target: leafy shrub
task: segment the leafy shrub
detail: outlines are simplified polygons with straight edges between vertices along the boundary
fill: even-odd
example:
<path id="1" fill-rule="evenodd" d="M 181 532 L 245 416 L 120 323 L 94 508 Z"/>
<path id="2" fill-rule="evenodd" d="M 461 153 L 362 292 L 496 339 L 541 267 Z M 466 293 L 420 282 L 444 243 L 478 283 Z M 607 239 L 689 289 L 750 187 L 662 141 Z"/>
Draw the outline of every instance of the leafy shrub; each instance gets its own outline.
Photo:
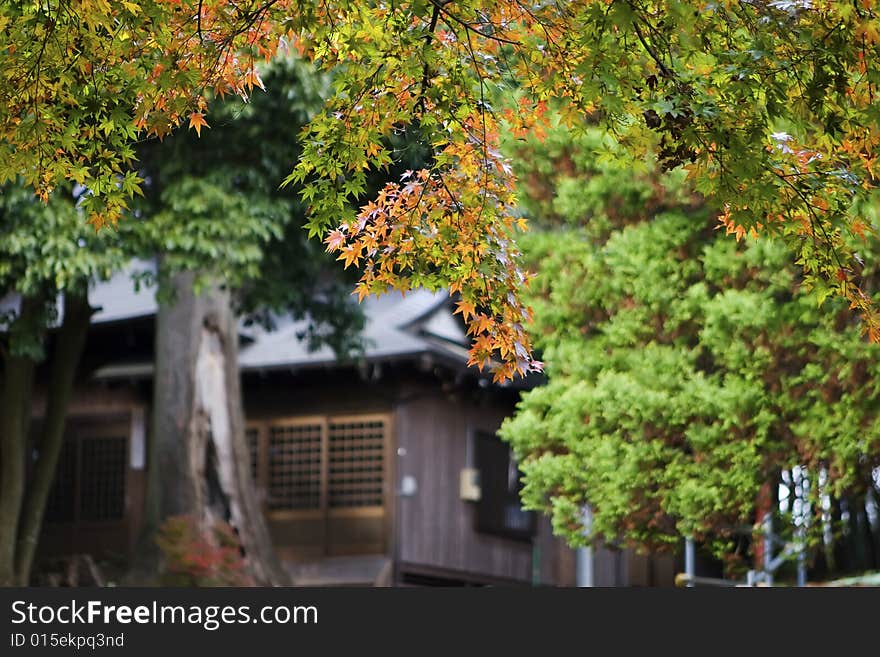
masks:
<path id="1" fill-rule="evenodd" d="M 164 585 L 197 587 L 216 586 L 253 586 L 254 582 L 248 574 L 240 543 L 232 527 L 227 522 L 217 521 L 207 529 L 201 527 L 195 518 L 188 516 L 175 516 L 166 520 L 160 528 L 156 541 L 163 555 L 164 566 L 161 580 Z"/>

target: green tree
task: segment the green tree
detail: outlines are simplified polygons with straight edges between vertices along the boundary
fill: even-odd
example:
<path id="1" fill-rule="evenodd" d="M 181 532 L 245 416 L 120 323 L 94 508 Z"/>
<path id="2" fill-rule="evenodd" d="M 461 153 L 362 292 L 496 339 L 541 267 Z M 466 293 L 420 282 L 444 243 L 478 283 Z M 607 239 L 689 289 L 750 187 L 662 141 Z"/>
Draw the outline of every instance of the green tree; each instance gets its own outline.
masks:
<path id="1" fill-rule="evenodd" d="M 350 300 L 351 281 L 346 282 L 318 242 L 308 240 L 303 228 L 303 208 L 294 191 L 278 190 L 276 184 L 296 152 L 296 135 L 326 93 L 328 80 L 299 61 L 278 61 L 266 75 L 274 86 L 248 106 L 235 99 L 217 108 L 219 123 L 200 141 L 185 134 L 144 145 L 140 153 L 145 195 L 119 229 L 96 232 L 85 222 L 83 197 L 53 195 L 44 206 L 26 188 L 10 186 L 3 194 L 3 248 L 0 260 L 0 290 L 21 295 L 22 302 L 3 316 L 4 356 L 4 409 L 21 409 L 4 413 L 3 460 L 3 526 L 5 581 L 26 583 L 61 445 L 67 399 L 72 386 L 91 313 L 86 300 L 89 282 L 108 276 L 133 256 L 161 259 L 157 280 L 140 281 L 159 284 L 160 307 L 157 330 L 157 380 L 149 506 L 144 546 L 151 546 L 162 518 L 185 512 L 204 517 L 206 472 L 215 463 L 223 470 L 228 496 L 218 514 L 244 509 L 234 519 L 258 582 L 282 582 L 252 489 L 244 442 L 236 356 L 239 315 L 271 327 L 273 318 L 283 312 L 310 319 L 312 343 L 329 343 L 339 354 L 353 351 L 362 316 Z M 64 292 L 64 319 L 55 339 L 47 409 L 37 441 L 40 457 L 26 486 L 25 469 L 31 383 L 55 318 L 55 299 Z M 207 450 L 208 427 L 193 421 L 201 413 L 227 428 L 212 432 L 227 448 L 205 464 L 187 459 L 196 440 Z M 227 366 L 213 369 L 210 394 L 198 389 L 199 350 L 208 343 Z"/>
<path id="2" fill-rule="evenodd" d="M 500 431 L 516 450 L 525 476 L 524 503 L 551 514 L 555 530 L 574 544 L 584 543 L 583 507 L 592 508 L 592 539 L 618 540 L 642 549 L 672 548 L 686 535 L 707 543 L 720 558 L 742 557 L 743 535 L 752 532 L 761 487 L 778 482 L 781 471 L 805 467 L 813 482 L 809 495 L 813 540 L 823 531 L 823 499 L 855 494 L 871 486 L 871 471 L 880 465 L 880 394 L 877 346 L 864 341 L 845 304 L 837 300 L 819 308 L 815 292 L 808 291 L 790 250 L 782 240 L 727 239 L 710 212 L 673 177 L 660 175 L 646 166 L 635 172 L 595 153 L 619 148 L 597 128 L 574 140 L 564 131 L 520 146 L 524 181 L 530 181 L 527 207 L 552 218 L 556 228 L 531 234 L 524 249 L 538 271 L 530 301 L 535 307 L 537 343 L 546 362 L 548 384 L 525 394 L 514 417 Z M 877 240 L 861 241 L 859 250 L 867 262 L 875 262 Z M 876 287 L 877 271 L 871 266 L 865 286 Z"/>
<path id="3" fill-rule="evenodd" d="M 45 509 L 61 448 L 66 411 L 92 311 L 88 302 L 88 286 L 94 280 L 108 277 L 124 260 L 123 252 L 111 233 L 96 234 L 87 225 L 72 193 L 56 194 L 46 205 L 35 200 L 31 191 L 20 185 L 6 184 L 0 197 L 0 297 L 11 303 L 0 315 L 0 504 L 0 585 L 27 584 Z M 36 367 L 46 359 L 49 371 L 43 418 L 31 441 L 32 397 Z M 37 457 L 31 465 L 30 445 Z M 30 468 L 31 476 L 27 482 L 25 474 Z"/>
<path id="4" fill-rule="evenodd" d="M 285 584 L 288 579 L 277 561 L 251 477 L 237 365 L 239 315 L 270 325 L 278 312 L 310 317 L 313 336 L 343 352 L 350 348 L 361 316 L 348 300 L 351 281 L 345 286 L 327 254 L 304 233 L 302 205 L 293 191 L 278 189 L 277 182 L 298 152 L 297 134 L 319 106 L 329 80 L 296 59 L 278 61 L 265 73 L 270 91 L 258 93 L 247 106 L 236 97 L 216 107 L 214 126 L 201 136 L 182 134 L 142 146 L 140 156 L 145 198 L 136 208 L 136 216 L 119 224 L 125 241 L 140 244 L 145 256 L 159 255 L 158 288 L 160 303 L 157 319 L 150 478 L 141 567 L 154 565 L 156 531 L 165 519 L 186 514 L 206 530 L 217 517 L 228 520 L 240 537 L 250 575 L 261 584 Z"/>

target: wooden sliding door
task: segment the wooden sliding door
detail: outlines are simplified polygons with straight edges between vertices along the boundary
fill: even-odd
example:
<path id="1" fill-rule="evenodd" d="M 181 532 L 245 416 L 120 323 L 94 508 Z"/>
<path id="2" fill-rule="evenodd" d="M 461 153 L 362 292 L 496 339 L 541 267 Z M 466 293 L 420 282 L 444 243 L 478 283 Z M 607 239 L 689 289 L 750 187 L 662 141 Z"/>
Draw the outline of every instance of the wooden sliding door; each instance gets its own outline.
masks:
<path id="1" fill-rule="evenodd" d="M 282 556 L 295 559 L 348 554 L 380 554 L 386 552 L 388 528 L 390 416 L 383 414 L 319 416 L 282 418 L 248 423 L 248 436 L 251 448 L 252 468 L 277 549 Z"/>

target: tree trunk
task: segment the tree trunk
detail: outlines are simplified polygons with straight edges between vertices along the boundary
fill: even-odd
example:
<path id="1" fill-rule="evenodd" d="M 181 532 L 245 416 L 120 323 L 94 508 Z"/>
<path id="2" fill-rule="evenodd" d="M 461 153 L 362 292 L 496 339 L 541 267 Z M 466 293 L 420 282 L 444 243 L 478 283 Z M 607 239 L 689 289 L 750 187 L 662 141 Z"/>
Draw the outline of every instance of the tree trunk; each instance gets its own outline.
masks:
<path id="1" fill-rule="evenodd" d="M 24 586 L 28 584 L 35 551 L 39 537 L 46 505 L 54 478 L 63 443 L 65 420 L 76 373 L 86 340 L 92 311 L 85 294 L 66 293 L 64 299 L 63 323 L 57 336 L 52 361 L 45 415 L 38 443 L 39 455 L 25 499 L 21 517 L 15 561 L 16 576 L 20 585 Z"/>
<path id="2" fill-rule="evenodd" d="M 31 411 L 30 403 L 36 362 L 32 356 L 15 354 L 12 349 L 5 357 L 3 375 L 3 387 L 0 393 L 0 586 L 11 586 L 15 584 L 15 555 L 17 531 L 25 485 L 26 449 Z M 43 302 L 39 299 L 23 298 L 19 315 L 10 331 L 14 332 L 19 328 L 28 331 Z"/>
<path id="3" fill-rule="evenodd" d="M 237 325 L 228 293 L 217 286 L 208 286 L 198 297 L 193 290 L 194 274 L 182 273 L 171 277 L 173 302 L 160 305 L 157 319 L 153 411 L 153 439 L 151 443 L 147 523 L 153 533 L 163 519 L 177 515 L 191 515 L 206 529 L 217 520 L 227 521 L 237 532 L 251 576 L 260 585 L 284 585 L 288 580 L 275 554 L 251 474 L 239 380 Z"/>

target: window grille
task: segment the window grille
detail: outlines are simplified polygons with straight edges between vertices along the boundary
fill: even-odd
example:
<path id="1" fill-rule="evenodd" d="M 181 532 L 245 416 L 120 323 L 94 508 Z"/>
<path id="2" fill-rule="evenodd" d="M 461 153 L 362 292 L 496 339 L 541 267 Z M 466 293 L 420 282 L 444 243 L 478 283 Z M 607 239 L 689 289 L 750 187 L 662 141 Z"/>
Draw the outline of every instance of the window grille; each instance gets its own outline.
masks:
<path id="1" fill-rule="evenodd" d="M 331 508 L 344 508 L 370 506 L 381 506 L 383 501 L 384 445 L 385 427 L 382 420 L 366 421 L 355 421 L 329 423 L 329 455 L 328 500 Z"/>
<path id="2" fill-rule="evenodd" d="M 127 440 L 125 436 L 113 437 L 89 438 L 79 441 L 81 453 L 80 466 L 80 487 L 79 503 L 81 520 L 96 521 L 120 519 L 124 514 Z"/>
<path id="3" fill-rule="evenodd" d="M 78 421 L 67 427 L 53 484 L 48 497 L 45 518 L 47 523 L 98 522 L 122 520 L 125 516 L 128 466 L 128 424 L 116 425 L 98 424 L 97 420 L 93 423 Z"/>
<path id="4" fill-rule="evenodd" d="M 268 510 L 289 510 L 348 509 L 383 506 L 388 422 L 382 415 L 299 418 L 250 423 L 247 431 L 252 471 L 258 486 L 268 491 Z M 260 440 L 263 431 L 269 433 L 265 445 Z M 261 466 L 262 451 L 266 449 L 265 466 Z"/>
<path id="5" fill-rule="evenodd" d="M 259 482 L 259 451 L 260 447 L 259 442 L 260 432 L 258 428 L 249 426 L 246 430 L 246 438 L 248 446 L 252 476 L 255 482 Z"/>
<path id="6" fill-rule="evenodd" d="M 322 470 L 322 440 L 323 426 L 319 424 L 303 424 L 285 425 L 270 426 L 269 433 L 269 479 L 268 484 L 269 498 L 268 503 L 269 509 L 320 509 Z"/>

